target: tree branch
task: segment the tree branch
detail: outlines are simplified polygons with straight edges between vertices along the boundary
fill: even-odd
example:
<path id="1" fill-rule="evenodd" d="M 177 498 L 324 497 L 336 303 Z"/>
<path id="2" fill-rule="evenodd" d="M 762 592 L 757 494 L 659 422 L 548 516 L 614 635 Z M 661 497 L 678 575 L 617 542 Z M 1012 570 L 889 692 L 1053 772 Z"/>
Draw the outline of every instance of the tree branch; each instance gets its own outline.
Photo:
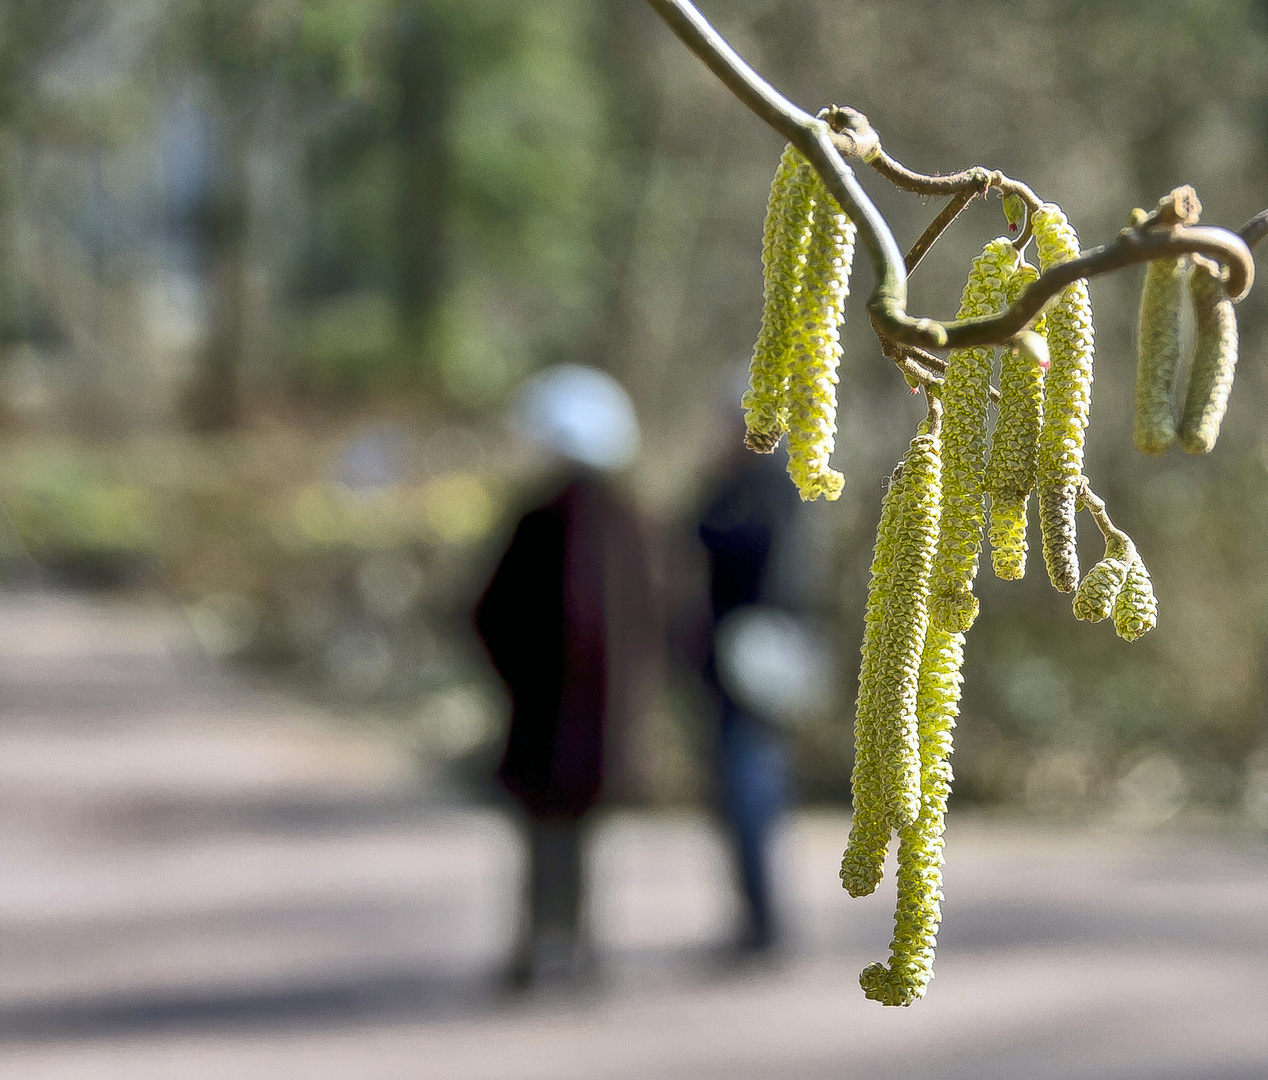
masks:
<path id="1" fill-rule="evenodd" d="M 1242 299 L 1253 283 L 1254 263 L 1248 247 L 1238 235 L 1222 228 L 1207 226 L 1178 226 L 1167 230 L 1143 232 L 1129 228 L 1123 230 L 1115 241 L 1081 254 L 1077 259 L 1052 267 L 1028 287 L 1010 308 L 997 316 L 956 321 L 944 325 L 947 347 L 962 348 L 985 344 L 1002 344 L 1027 325 L 1060 290 L 1079 279 L 1095 277 L 1158 258 L 1190 254 L 1206 254 L 1228 268 L 1227 293 L 1235 301 Z M 894 333 L 885 325 L 885 332 L 904 344 L 919 344 Z"/>
<path id="2" fill-rule="evenodd" d="M 879 144 L 860 137 L 867 118 L 848 109 L 826 110 L 829 117 L 856 115 L 861 121 L 851 136 L 835 132 L 828 120 L 813 117 L 783 97 L 739 56 L 689 0 L 647 0 L 654 10 L 741 102 L 797 148 L 815 166 L 830 193 L 855 224 L 874 268 L 875 284 L 867 305 L 876 332 L 898 344 L 920 348 L 960 348 L 1003 343 L 1032 320 L 1052 296 L 1073 282 L 1162 257 L 1199 253 L 1215 258 L 1227 268 L 1227 289 L 1231 299 L 1241 300 L 1253 282 L 1254 264 L 1247 242 L 1228 230 L 1204 226 L 1178 226 L 1164 230 L 1125 229 L 1114 242 L 1081 255 L 1078 259 L 1049 269 L 1006 312 L 987 318 L 946 322 L 911 317 L 907 312 L 906 266 L 889 225 L 868 197 L 840 154 L 858 151 L 885 176 L 906 189 L 929 194 L 954 194 L 981 184 L 978 168 L 944 177 L 926 177 L 907 169 L 884 153 Z M 989 172 L 990 185 L 1020 196 L 1030 211 L 1040 204 L 1029 186 Z M 1253 220 L 1248 226 L 1257 242 L 1262 236 Z M 1025 235 L 1031 230 L 1028 211 Z"/>
<path id="3" fill-rule="evenodd" d="M 647 0 L 650 5 L 683 42 L 695 53 L 741 102 L 802 152 L 813 164 L 834 198 L 855 224 L 874 268 L 875 282 L 868 309 L 880 313 L 885 322 L 914 344 L 938 347 L 944 336 L 936 322 L 911 319 L 906 313 L 906 275 L 902 254 L 884 217 L 876 209 L 841 156 L 828 123 L 806 113 L 778 93 L 742 59 L 688 0 Z"/>

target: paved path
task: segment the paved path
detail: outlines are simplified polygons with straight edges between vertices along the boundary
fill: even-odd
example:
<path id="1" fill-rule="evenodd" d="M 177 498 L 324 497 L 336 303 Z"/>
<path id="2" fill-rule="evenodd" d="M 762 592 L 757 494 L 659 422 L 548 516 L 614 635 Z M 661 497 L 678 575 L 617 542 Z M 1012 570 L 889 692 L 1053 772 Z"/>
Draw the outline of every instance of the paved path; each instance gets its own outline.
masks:
<path id="1" fill-rule="evenodd" d="M 834 876 L 846 823 L 839 815 L 801 815 L 783 840 L 783 903 L 794 940 L 781 962 L 750 970 L 725 969 L 711 958 L 734 921 L 724 850 L 707 822 L 695 816 L 616 815 L 596 824 L 589 852 L 594 927 L 604 963 L 601 980 L 583 993 L 510 998 L 492 988 L 512 937 L 522 853 L 513 828 L 497 813 L 443 805 L 392 745 L 238 681 L 198 660 L 179 621 L 165 613 L 67 598 L 7 595 L 0 606 L 0 1076 L 24 1080 L 479 1078 L 483 1080 L 746 1080 L 754 1077 L 1238 1079 L 1268 1075 L 1268 847 L 1177 832 L 1146 837 L 960 819 L 951 831 L 939 973 L 927 999 L 908 1010 L 886 1010 L 861 998 L 856 972 L 885 953 L 892 895 L 849 901 Z"/>

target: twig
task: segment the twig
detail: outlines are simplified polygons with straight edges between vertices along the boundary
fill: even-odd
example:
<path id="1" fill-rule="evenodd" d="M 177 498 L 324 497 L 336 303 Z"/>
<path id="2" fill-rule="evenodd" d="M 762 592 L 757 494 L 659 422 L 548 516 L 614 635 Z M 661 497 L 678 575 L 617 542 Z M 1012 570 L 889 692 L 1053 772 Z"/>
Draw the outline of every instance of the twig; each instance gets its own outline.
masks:
<path id="1" fill-rule="evenodd" d="M 970 347 L 982 344 L 1002 344 L 1027 325 L 1042 309 L 1049 299 L 1066 286 L 1080 279 L 1094 277 L 1158 258 L 1188 254 L 1206 254 L 1228 268 L 1227 293 L 1235 301 L 1243 298 L 1254 280 L 1254 263 L 1248 247 L 1238 235 L 1222 228 L 1207 226 L 1177 226 L 1164 231 L 1141 232 L 1134 229 L 1124 229 L 1115 241 L 1084 253 L 1074 260 L 1052 267 L 1028 287 L 1011 307 L 999 315 L 944 324 L 946 346 L 954 348 Z M 885 332 L 904 344 L 920 344 L 905 337 L 901 329 L 885 325 Z"/>
<path id="2" fill-rule="evenodd" d="M 867 306 L 883 318 L 887 326 L 912 343 L 934 347 L 941 345 L 944 334 L 934 321 L 913 319 L 906 314 L 906 277 L 902 254 L 886 221 L 861 188 L 852 170 L 846 165 L 834 141 L 834 133 L 826 121 L 813 117 L 788 101 L 746 64 L 689 0 L 647 0 L 665 22 L 743 104 L 801 151 L 813 164 L 834 198 L 856 225 L 873 267 L 875 284 Z"/>
<path id="3" fill-rule="evenodd" d="M 790 102 L 746 64 L 689 0 L 647 0 L 664 21 L 742 103 L 801 151 L 817 170 L 831 194 L 856 225 L 873 267 L 875 284 L 867 305 L 874 327 L 884 336 L 903 345 L 932 348 L 1001 344 L 1028 324 L 1054 294 L 1073 282 L 1157 258 L 1196 253 L 1209 255 L 1227 266 L 1229 297 L 1240 301 L 1253 282 L 1254 262 L 1245 240 L 1227 230 L 1204 226 L 1179 226 L 1163 231 L 1124 230 L 1115 242 L 1093 250 L 1072 261 L 1049 269 L 1006 311 L 993 317 L 944 323 L 907 314 L 906 265 L 890 228 L 841 156 L 837 135 L 826 120 L 813 117 Z M 952 194 L 977 181 L 975 169 L 945 177 L 922 177 L 889 158 L 877 144 L 864 158 L 901 186 L 931 194 Z M 991 173 L 992 185 L 1020 196 L 1029 208 L 1039 205 L 1033 190 L 1012 180 L 1005 189 L 1002 175 Z"/>
<path id="4" fill-rule="evenodd" d="M 874 169 L 896 186 L 911 192 L 924 195 L 948 195 L 975 188 L 982 183 L 982 177 L 986 176 L 986 187 L 995 187 L 1005 194 L 1017 194 L 1031 211 L 1037 209 L 1043 202 L 1029 186 L 1000 172 L 975 166 L 957 173 L 945 175 L 928 175 L 915 172 L 902 164 L 879 147 L 874 155 L 865 159 Z"/>
<path id="5" fill-rule="evenodd" d="M 1020 251 L 1031 238 L 1031 215 L 1042 203 L 1029 186 L 1002 173 L 975 166 L 949 176 L 928 176 L 911 170 L 884 151 L 878 134 L 864 114 L 848 106 L 830 105 L 818 115 L 833 128 L 837 149 L 845 156 L 858 156 L 901 189 L 925 195 L 952 195 L 952 201 L 944 210 L 948 218 L 937 217 L 906 258 L 907 274 L 911 274 L 929 248 L 975 195 L 984 193 L 994 186 L 1002 195 L 1017 194 L 1027 208 L 1023 230 L 1013 242 Z"/>
<path id="6" fill-rule="evenodd" d="M 1091 514 L 1107 543 L 1112 537 L 1122 543 L 1130 550 L 1134 550 L 1134 546 L 1129 536 L 1114 525 L 1108 514 L 1105 502 L 1091 490 L 1087 476 L 1081 476 L 1078 496 L 1079 500 Z"/>
<path id="7" fill-rule="evenodd" d="M 989 170 L 977 166 L 950 175 L 924 175 L 909 169 L 878 146 L 877 151 L 867 162 L 879 173 L 897 187 L 916 194 L 937 196 L 954 194 L 977 186 L 983 181 L 983 177 L 989 177 Z"/>
<path id="8" fill-rule="evenodd" d="M 1239 234 L 1249 248 L 1254 248 L 1268 233 L 1268 208 L 1253 217 L 1239 230 Z"/>
<path id="9" fill-rule="evenodd" d="M 945 372 L 945 362 L 931 354 L 899 345 L 882 338 L 880 342 L 883 355 L 894 363 L 903 374 L 924 387 L 940 387 L 944 382 L 941 372 Z M 910 353 L 920 353 L 921 359 L 917 359 Z M 937 366 L 932 363 L 924 363 L 923 360 L 934 361 Z"/>
<path id="10" fill-rule="evenodd" d="M 942 195 L 977 190 L 980 184 L 983 191 L 993 187 L 999 190 L 1002 195 L 1014 194 L 1021 198 L 1026 208 L 1026 219 L 1021 233 L 1014 242 L 1019 251 L 1031 238 L 1031 214 L 1042 205 L 1042 201 L 1028 185 L 998 171 L 975 166 L 957 173 L 941 176 L 921 174 L 903 165 L 883 150 L 877 135 L 875 153 L 863 159 L 889 181 L 904 190 L 925 195 Z"/>
<path id="11" fill-rule="evenodd" d="M 834 143 L 843 157 L 857 157 L 867 162 L 880 151 L 879 135 L 871 125 L 866 115 L 851 107 L 832 104 L 819 112 L 818 116 L 829 124 L 834 134 Z"/>
<path id="12" fill-rule="evenodd" d="M 942 234 L 976 196 L 987 190 L 987 184 L 983 183 L 981 190 L 967 189 L 954 195 L 921 235 L 905 257 L 906 272 L 910 276 L 936 241 Z"/>
<path id="13" fill-rule="evenodd" d="M 902 373 L 926 387 L 938 387 L 943 385 L 946 368 L 946 361 L 935 355 L 913 346 L 901 345 L 881 336 L 880 342 L 883 355 L 894 363 Z M 1000 391 L 993 385 L 988 385 L 988 394 L 991 401 L 997 404 L 1000 400 Z"/>

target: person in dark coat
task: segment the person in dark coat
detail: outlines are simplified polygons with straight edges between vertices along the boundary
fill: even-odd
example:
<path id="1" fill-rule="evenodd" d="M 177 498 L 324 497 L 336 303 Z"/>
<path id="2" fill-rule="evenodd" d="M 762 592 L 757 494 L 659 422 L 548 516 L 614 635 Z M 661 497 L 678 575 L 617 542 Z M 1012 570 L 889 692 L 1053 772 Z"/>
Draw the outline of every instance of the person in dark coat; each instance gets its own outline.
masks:
<path id="1" fill-rule="evenodd" d="M 582 931 L 581 822 L 602 795 L 614 730 L 627 713 L 642 641 L 649 640 L 646 574 L 635 521 L 611 491 L 602 475 L 629 462 L 638 446 L 632 406 L 615 380 L 593 369 L 566 364 L 537 375 L 516 397 L 516 424 L 524 434 L 556 452 L 568 464 L 569 475 L 558 495 L 523 516 L 475 612 L 475 626 L 511 697 L 512 717 L 506 748 L 496 775 L 527 816 L 530 854 L 527 926 L 511 976 L 523 986 L 542 978 L 571 979 L 584 972 L 590 959 Z"/>

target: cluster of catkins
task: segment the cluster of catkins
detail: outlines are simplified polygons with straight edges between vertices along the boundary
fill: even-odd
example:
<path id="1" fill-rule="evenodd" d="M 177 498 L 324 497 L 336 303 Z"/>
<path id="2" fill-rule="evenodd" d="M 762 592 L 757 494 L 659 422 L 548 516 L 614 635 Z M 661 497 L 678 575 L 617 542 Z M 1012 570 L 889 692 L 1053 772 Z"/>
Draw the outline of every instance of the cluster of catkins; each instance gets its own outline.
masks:
<path id="1" fill-rule="evenodd" d="M 1074 615 L 1084 621 L 1111 619 L 1118 635 L 1131 642 L 1155 626 L 1156 606 L 1150 577 L 1132 541 L 1101 513 L 1096 518 L 1106 541 L 1105 555 L 1080 581 L 1075 518 L 1084 501 L 1083 446 L 1090 411 L 1094 341 L 1087 281 L 1079 280 L 1063 288 L 1031 326 L 1001 351 L 999 416 L 988 440 L 989 393 L 997 349 L 985 346 L 950 351 L 942 384 L 927 391 L 940 400 L 913 439 L 883 498 L 867 601 L 855 725 L 854 814 L 840 877 L 852 897 L 871 894 L 880 882 L 893 830 L 899 836 L 896 926 L 888 965 L 872 964 L 859 975 L 866 996 L 887 1005 L 908 1005 L 924 995 L 930 980 L 940 913 L 944 815 L 952 777 L 949 759 L 960 694 L 964 638 L 979 612 L 973 589 L 985 529 L 997 577 L 1018 580 L 1026 571 L 1028 498 L 1036 492 L 1044 562 L 1053 587 L 1073 595 Z M 767 453 L 788 433 L 789 470 L 804 499 L 839 496 L 843 478 L 827 465 L 834 441 L 840 328 L 855 231 L 800 152 L 786 148 L 772 187 L 764 241 L 766 302 L 745 402 L 748 446 Z M 1210 450 L 1223 415 L 1236 354 L 1236 326 L 1216 268 L 1197 258 L 1156 261 L 1149 268 L 1142 304 L 1136 438 L 1142 449 L 1160 453 L 1178 436 L 1185 449 Z M 1029 265 L 1009 237 L 993 239 L 973 262 L 958 317 L 992 316 L 1010 305 L 1041 272 L 1079 256 L 1078 236 L 1059 207 L 1045 203 L 1029 215 L 1040 266 Z M 1179 299 L 1186 280 L 1197 312 L 1197 344 L 1178 426 L 1173 405 L 1180 356 Z M 1005 212 L 1014 223 L 1025 210 L 1005 199 Z"/>
<path id="2" fill-rule="evenodd" d="M 842 351 L 839 334 L 853 261 L 856 229 L 827 190 L 817 172 L 794 147 L 786 147 L 772 185 L 762 244 L 766 302 L 751 367 L 751 385 L 743 400 L 749 449 L 771 453 L 783 435 L 788 434 L 788 471 L 804 500 L 839 498 L 845 478 L 827 463 L 835 445 L 837 371 Z"/>
<path id="3" fill-rule="evenodd" d="M 1164 454 L 1177 439 L 1184 450 L 1194 454 L 1211 452 L 1217 440 L 1233 381 L 1238 353 L 1238 329 L 1232 302 L 1226 292 L 1218 265 L 1198 255 L 1154 260 L 1148 267 L 1140 306 L 1139 345 L 1133 437 L 1136 447 L 1147 454 Z M 1186 389 L 1180 394 L 1181 344 L 1181 319 L 1186 290 L 1195 316 L 1194 346 Z"/>

